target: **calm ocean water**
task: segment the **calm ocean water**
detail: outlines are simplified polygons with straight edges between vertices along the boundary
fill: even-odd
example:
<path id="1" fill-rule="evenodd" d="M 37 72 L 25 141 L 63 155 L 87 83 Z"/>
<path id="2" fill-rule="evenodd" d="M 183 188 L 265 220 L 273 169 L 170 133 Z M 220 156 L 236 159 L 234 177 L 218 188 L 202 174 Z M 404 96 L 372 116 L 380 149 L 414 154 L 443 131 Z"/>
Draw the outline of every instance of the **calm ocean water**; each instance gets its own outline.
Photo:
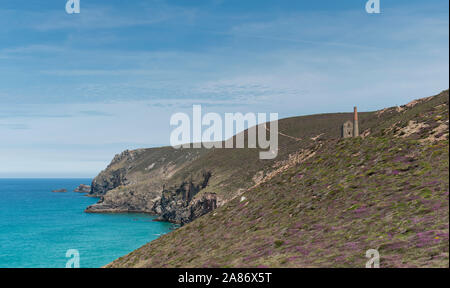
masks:
<path id="1" fill-rule="evenodd" d="M 89 184 L 92 179 L 0 179 L 0 267 L 59 267 L 64 268 L 68 259 L 65 252 L 69 249 L 78 249 L 80 256 L 80 267 L 100 267 L 128 253 L 165 233 L 170 232 L 171 224 L 152 221 L 153 216 L 138 214 L 87 214 L 83 212 L 87 206 L 95 203 L 98 199 L 86 197 L 79 193 L 71 192 L 80 184 Z M 51 190 L 66 188 L 68 193 L 52 193 Z"/>

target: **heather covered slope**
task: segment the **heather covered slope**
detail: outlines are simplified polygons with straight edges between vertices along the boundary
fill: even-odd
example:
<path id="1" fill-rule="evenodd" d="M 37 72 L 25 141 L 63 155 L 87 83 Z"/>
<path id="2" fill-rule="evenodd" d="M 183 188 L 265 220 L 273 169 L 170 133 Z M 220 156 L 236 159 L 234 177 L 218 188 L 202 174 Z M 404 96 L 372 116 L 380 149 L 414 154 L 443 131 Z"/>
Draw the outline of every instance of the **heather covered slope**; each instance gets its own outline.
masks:
<path id="1" fill-rule="evenodd" d="M 437 96 L 420 100 L 401 107 L 394 107 L 370 114 L 363 125 L 364 137 L 347 139 L 326 138 L 314 141 L 309 147 L 300 147 L 285 160 L 274 164 L 272 172 L 266 175 L 255 185 L 229 201 L 221 207 L 111 263 L 109 267 L 252 267 L 260 266 L 279 267 L 364 267 L 366 249 L 379 249 L 382 267 L 449 267 L 449 195 L 448 90 Z"/>

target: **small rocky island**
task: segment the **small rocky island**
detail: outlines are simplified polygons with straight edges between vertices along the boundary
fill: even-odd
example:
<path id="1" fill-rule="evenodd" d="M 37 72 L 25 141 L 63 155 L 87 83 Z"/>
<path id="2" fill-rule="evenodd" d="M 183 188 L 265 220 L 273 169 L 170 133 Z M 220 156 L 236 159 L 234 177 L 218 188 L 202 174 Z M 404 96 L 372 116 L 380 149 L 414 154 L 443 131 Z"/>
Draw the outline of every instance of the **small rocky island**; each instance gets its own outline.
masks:
<path id="1" fill-rule="evenodd" d="M 74 191 L 74 192 L 81 193 L 89 193 L 91 190 L 91 186 L 83 184 L 80 184 Z"/>
<path id="2" fill-rule="evenodd" d="M 66 193 L 67 191 L 67 189 L 59 189 L 55 190 L 52 190 L 53 193 Z"/>

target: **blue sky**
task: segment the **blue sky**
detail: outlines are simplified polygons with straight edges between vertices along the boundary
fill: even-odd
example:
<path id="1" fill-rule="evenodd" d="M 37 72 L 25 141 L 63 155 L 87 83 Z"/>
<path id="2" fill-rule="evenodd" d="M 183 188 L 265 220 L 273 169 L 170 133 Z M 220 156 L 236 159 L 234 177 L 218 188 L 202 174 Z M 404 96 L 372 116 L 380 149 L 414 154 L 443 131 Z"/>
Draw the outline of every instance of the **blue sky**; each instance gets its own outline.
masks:
<path id="1" fill-rule="evenodd" d="M 68 15 L 65 11 L 65 0 L 0 0 L 0 177 L 92 177 L 105 167 L 115 154 L 127 148 L 149 147 L 168 145 L 171 128 L 168 121 L 174 112 L 189 112 L 193 104 L 200 104 L 209 112 L 277 112 L 282 117 L 328 112 L 350 111 L 355 104 L 363 111 L 404 104 L 416 98 L 432 95 L 448 88 L 449 68 L 449 3 L 445 0 L 418 1 L 414 0 L 381 0 L 382 14 L 370 15 L 365 12 L 365 0 L 265 1 L 261 0 L 155 1 L 81 0 L 81 14 Z"/>

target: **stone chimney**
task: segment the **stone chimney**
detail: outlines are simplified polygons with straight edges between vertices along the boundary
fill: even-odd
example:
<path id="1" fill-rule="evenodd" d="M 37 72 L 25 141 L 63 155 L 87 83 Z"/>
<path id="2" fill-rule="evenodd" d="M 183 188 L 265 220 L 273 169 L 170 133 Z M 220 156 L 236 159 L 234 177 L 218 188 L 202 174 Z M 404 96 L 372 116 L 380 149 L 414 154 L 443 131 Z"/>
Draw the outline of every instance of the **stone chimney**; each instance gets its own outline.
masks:
<path id="1" fill-rule="evenodd" d="M 357 137 L 359 136 L 359 132 L 358 117 L 357 107 L 355 105 L 354 110 L 354 115 L 353 132 L 353 137 Z"/>

